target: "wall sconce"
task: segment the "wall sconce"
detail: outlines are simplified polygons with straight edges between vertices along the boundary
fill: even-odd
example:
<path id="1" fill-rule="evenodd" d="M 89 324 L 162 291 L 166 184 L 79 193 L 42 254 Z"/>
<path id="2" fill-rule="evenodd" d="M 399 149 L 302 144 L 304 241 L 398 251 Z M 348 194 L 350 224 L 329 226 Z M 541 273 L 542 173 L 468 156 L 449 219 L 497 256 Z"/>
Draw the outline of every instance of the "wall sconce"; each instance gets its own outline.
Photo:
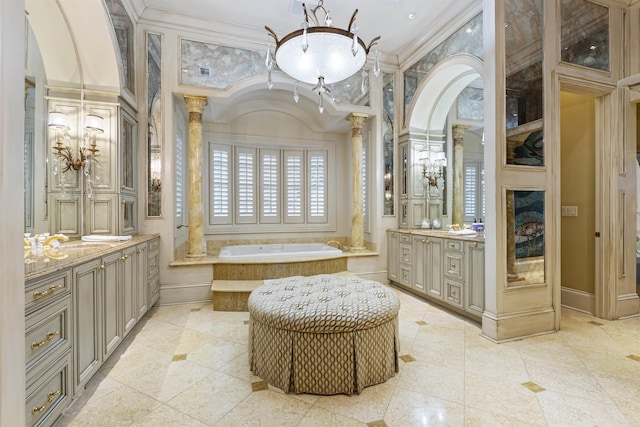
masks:
<path id="1" fill-rule="evenodd" d="M 392 173 L 388 172 L 384 174 L 384 187 L 385 191 L 384 195 L 385 199 L 387 202 L 392 200 L 393 196 L 392 187 Z"/>
<path id="2" fill-rule="evenodd" d="M 49 127 L 56 130 L 56 142 L 53 148 L 54 155 L 59 159 L 64 161 L 62 172 L 66 172 L 71 169 L 78 171 L 85 166 L 85 174 L 88 174 L 88 161 L 92 160 L 97 162 L 96 158 L 100 150 L 96 148 L 95 134 L 104 132 L 104 122 L 103 117 L 94 114 L 90 114 L 85 117 L 85 123 L 83 141 L 83 146 L 79 147 L 79 157 L 75 158 L 72 152 L 69 144 L 63 146 L 63 139 L 68 141 L 69 137 L 68 131 L 70 130 L 68 117 L 65 113 L 53 111 L 49 113 Z M 91 143 L 87 148 L 87 139 L 91 138 Z"/>
<path id="3" fill-rule="evenodd" d="M 443 176 L 443 169 L 446 165 L 446 157 L 444 152 L 440 151 L 439 152 L 429 151 L 429 157 L 423 159 L 423 169 L 422 174 L 424 179 L 428 182 L 429 186 L 437 187 L 439 178 L 440 180 Z"/>

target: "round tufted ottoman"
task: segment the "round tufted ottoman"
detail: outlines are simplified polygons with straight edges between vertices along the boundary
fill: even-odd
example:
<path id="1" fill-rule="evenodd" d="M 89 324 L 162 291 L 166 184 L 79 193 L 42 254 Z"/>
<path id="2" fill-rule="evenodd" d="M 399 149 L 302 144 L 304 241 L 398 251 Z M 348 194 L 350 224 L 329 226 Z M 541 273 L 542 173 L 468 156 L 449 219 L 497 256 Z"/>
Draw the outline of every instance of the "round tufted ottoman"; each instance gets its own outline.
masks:
<path id="1" fill-rule="evenodd" d="M 329 395 L 342 393 L 347 394 L 359 393 L 367 386 L 384 382 L 398 372 L 398 360 L 399 344 L 398 325 L 399 299 L 393 290 L 378 282 L 363 279 L 328 275 L 320 275 L 308 277 L 293 277 L 273 280 L 253 290 L 248 301 L 249 319 L 249 363 L 254 375 L 287 392 Z"/>

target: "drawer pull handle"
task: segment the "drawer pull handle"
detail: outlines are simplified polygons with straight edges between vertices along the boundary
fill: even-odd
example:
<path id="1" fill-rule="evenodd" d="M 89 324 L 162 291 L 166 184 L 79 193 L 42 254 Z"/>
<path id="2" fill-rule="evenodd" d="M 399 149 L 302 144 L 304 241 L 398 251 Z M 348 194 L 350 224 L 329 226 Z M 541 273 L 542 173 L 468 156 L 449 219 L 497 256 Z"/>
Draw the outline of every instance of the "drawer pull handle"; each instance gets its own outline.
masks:
<path id="1" fill-rule="evenodd" d="M 137 252 L 139 254 L 143 252 L 143 250 L 142 249 L 138 249 Z"/>
<path id="2" fill-rule="evenodd" d="M 54 337 L 60 335 L 60 334 L 59 330 L 55 332 L 48 332 L 45 340 L 40 342 L 33 342 L 31 345 L 31 349 L 34 350 L 38 348 L 42 347 L 49 343 Z"/>
<path id="3" fill-rule="evenodd" d="M 151 265 L 151 267 L 155 267 L 154 268 L 157 266 L 156 262 L 153 262 Z"/>
<path id="4" fill-rule="evenodd" d="M 57 390 L 57 391 L 48 393 L 47 402 L 43 405 L 39 407 L 34 407 L 31 412 L 33 416 L 34 415 L 45 410 L 49 404 L 55 400 L 55 398 L 61 394 L 61 390 Z"/>
<path id="5" fill-rule="evenodd" d="M 53 293 L 58 290 L 62 289 L 64 285 L 58 285 L 54 286 L 52 285 L 46 290 L 41 292 L 37 291 L 33 293 L 33 297 L 34 299 L 49 295 Z"/>
<path id="6" fill-rule="evenodd" d="M 128 255 L 125 255 L 121 257 L 121 261 L 124 261 L 128 259 Z"/>
<path id="7" fill-rule="evenodd" d="M 473 248 L 477 248 L 478 244 L 477 242 L 473 242 Z"/>
<path id="8" fill-rule="evenodd" d="M 105 270 L 105 265 L 100 265 L 99 269 L 101 270 Z"/>
<path id="9" fill-rule="evenodd" d="M 153 288 L 152 294 L 156 295 L 155 294 L 159 291 L 159 289 L 157 286 L 154 290 Z"/>
<path id="10" fill-rule="evenodd" d="M 457 268 L 456 267 L 456 264 L 453 264 L 452 262 L 451 267 L 453 269 Z"/>

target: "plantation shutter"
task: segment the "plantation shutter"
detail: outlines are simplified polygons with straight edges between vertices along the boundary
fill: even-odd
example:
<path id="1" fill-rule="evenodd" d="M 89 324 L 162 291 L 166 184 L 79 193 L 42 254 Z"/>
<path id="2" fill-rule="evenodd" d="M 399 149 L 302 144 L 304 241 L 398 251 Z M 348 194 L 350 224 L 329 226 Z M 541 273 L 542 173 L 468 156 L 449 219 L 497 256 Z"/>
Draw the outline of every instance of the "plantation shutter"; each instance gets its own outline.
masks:
<path id="1" fill-rule="evenodd" d="M 210 183 L 209 187 L 210 199 L 209 215 L 211 224 L 232 224 L 231 209 L 231 166 L 230 162 L 231 156 L 231 147 L 225 145 L 211 144 L 210 149 L 210 158 L 209 162 L 210 170 Z"/>
<path id="2" fill-rule="evenodd" d="M 286 208 L 285 219 L 285 223 L 304 223 L 304 215 L 302 202 L 303 190 L 303 178 L 304 174 L 303 165 L 303 151 L 293 150 L 285 150 L 285 183 L 284 194 L 286 198 L 285 204 Z"/>

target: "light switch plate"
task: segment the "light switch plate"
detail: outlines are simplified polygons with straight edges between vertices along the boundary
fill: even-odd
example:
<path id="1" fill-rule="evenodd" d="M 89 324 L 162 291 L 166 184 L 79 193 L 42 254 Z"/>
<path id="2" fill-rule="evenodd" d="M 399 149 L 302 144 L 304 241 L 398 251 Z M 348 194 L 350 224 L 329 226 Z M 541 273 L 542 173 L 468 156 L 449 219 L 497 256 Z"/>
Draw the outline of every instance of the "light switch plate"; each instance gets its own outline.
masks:
<path id="1" fill-rule="evenodd" d="M 562 206 L 561 211 L 561 215 L 564 217 L 577 217 L 578 215 L 578 207 L 576 206 Z"/>

